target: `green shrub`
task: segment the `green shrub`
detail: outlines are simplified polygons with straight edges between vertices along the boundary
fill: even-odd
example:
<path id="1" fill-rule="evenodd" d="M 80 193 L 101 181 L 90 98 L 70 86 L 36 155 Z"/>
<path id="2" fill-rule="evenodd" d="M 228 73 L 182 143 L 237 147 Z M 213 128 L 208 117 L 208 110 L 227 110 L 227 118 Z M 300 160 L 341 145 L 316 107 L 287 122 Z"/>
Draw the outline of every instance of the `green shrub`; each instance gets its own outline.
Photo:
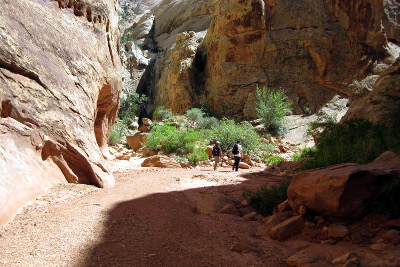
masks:
<path id="1" fill-rule="evenodd" d="M 192 108 L 188 110 L 187 110 L 185 114 L 189 120 L 194 122 L 198 122 L 203 118 L 205 113 L 199 108 Z"/>
<path id="2" fill-rule="evenodd" d="M 188 154 L 187 157 L 190 163 L 191 163 L 194 165 L 196 165 L 201 161 L 207 160 L 209 156 L 208 155 L 205 151 L 204 147 L 196 147 L 193 151 L 193 152 Z"/>
<path id="3" fill-rule="evenodd" d="M 386 151 L 400 152 L 400 131 L 399 127 L 390 127 L 375 123 L 362 119 L 354 119 L 330 127 L 321 133 L 321 138 L 312 159 L 304 164 L 304 169 L 312 169 L 342 163 L 353 162 L 351 163 L 365 164 L 372 161 L 381 154 Z"/>
<path id="4" fill-rule="evenodd" d="M 136 93 L 128 93 L 126 97 L 121 99 L 120 107 L 119 112 L 119 118 L 127 123 L 133 118 L 139 116 L 140 111 L 142 106 L 148 101 L 147 96 Z"/>
<path id="5" fill-rule="evenodd" d="M 154 126 L 152 130 L 146 137 L 146 142 L 144 143 L 144 147 L 151 150 L 158 151 L 160 150 L 168 154 L 171 153 L 176 153 L 179 155 L 185 155 L 196 152 L 199 146 L 205 151 L 205 143 L 206 138 L 203 132 L 197 131 L 193 129 L 179 130 L 176 126 L 166 123 L 166 124 Z M 195 154 L 199 154 L 197 151 Z"/>
<path id="6" fill-rule="evenodd" d="M 266 185 L 261 186 L 260 191 L 254 192 L 249 191 L 245 192 L 244 196 L 249 202 L 250 206 L 254 207 L 259 213 L 265 216 L 271 215 L 273 210 L 275 206 L 283 202 L 287 199 L 287 190 L 290 184 L 290 180 L 286 180 L 281 183 L 272 185 L 272 187 L 268 189 Z"/>
<path id="7" fill-rule="evenodd" d="M 218 119 L 214 117 L 203 117 L 198 121 L 197 126 L 198 129 L 207 129 L 218 128 L 220 124 Z"/>
<path id="8" fill-rule="evenodd" d="M 327 133 L 333 129 L 337 123 L 336 118 L 332 116 L 331 116 L 326 113 L 322 111 L 319 111 L 316 113 L 317 117 L 316 121 L 308 123 L 307 134 L 318 138 L 323 133 Z"/>
<path id="9" fill-rule="evenodd" d="M 253 127 L 250 123 L 244 123 L 240 124 L 236 123 L 232 120 L 224 119 L 220 121 L 220 127 L 213 127 L 210 135 L 210 139 L 216 140 L 220 141 L 222 146 L 224 150 L 230 151 L 232 147 L 236 142 L 237 140 L 241 140 L 241 144 L 243 148 L 243 153 L 254 156 L 261 154 L 269 153 L 273 150 L 271 147 L 261 142 L 260 141 L 260 137 Z"/>
<path id="10" fill-rule="evenodd" d="M 283 160 L 280 156 L 274 155 L 270 156 L 269 155 L 266 159 L 266 163 L 269 164 L 274 164 L 279 162 Z"/>
<path id="11" fill-rule="evenodd" d="M 112 128 L 109 136 L 108 143 L 111 145 L 115 145 L 120 143 L 122 139 L 125 135 L 128 129 L 128 128 L 125 122 L 122 120 L 117 119 L 116 123 L 114 124 Z"/>
<path id="12" fill-rule="evenodd" d="M 290 109 L 290 104 L 284 90 L 281 89 L 277 91 L 274 91 L 267 88 L 261 89 L 258 88 L 256 92 L 257 105 L 256 109 L 258 117 L 262 120 L 262 122 L 267 128 L 272 135 L 277 136 L 282 136 L 287 130 L 284 124 L 285 115 Z"/>
<path id="13" fill-rule="evenodd" d="M 316 148 L 315 147 L 309 148 L 311 147 L 306 147 L 301 151 L 293 156 L 293 161 L 297 161 L 302 159 L 305 158 L 310 158 L 314 157 L 314 156 L 316 152 Z"/>
<path id="14" fill-rule="evenodd" d="M 174 117 L 174 115 L 171 109 L 167 108 L 163 106 L 158 106 L 155 110 L 153 114 L 153 118 L 154 120 L 161 121 L 169 119 Z"/>

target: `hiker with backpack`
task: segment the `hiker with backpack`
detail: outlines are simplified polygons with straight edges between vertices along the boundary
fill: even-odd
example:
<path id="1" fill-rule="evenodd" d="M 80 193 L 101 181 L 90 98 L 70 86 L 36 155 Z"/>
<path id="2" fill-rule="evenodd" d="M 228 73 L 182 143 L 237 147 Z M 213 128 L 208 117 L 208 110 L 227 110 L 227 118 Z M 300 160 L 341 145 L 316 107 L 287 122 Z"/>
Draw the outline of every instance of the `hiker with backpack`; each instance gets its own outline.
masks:
<path id="1" fill-rule="evenodd" d="M 220 142 L 218 141 L 217 140 L 212 150 L 212 153 L 214 157 L 214 170 L 216 170 L 219 163 L 220 162 L 221 152 Z"/>
<path id="2" fill-rule="evenodd" d="M 242 148 L 240 140 L 239 139 L 233 147 L 232 152 L 232 153 L 234 157 L 234 164 L 231 170 L 238 171 L 239 165 L 240 160 L 243 155 Z"/>

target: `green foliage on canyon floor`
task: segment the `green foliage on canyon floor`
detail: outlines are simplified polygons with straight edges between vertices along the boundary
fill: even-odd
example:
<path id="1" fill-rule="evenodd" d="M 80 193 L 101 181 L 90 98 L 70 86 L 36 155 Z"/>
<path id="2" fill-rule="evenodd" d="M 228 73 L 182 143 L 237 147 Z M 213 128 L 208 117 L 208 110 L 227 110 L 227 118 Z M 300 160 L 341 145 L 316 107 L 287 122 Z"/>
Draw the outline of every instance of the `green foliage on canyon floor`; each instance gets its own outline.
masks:
<path id="1" fill-rule="evenodd" d="M 378 123 L 374 123 L 363 119 L 355 119 L 336 124 L 331 124 L 320 133 L 320 140 L 314 151 L 308 151 L 307 156 L 312 158 L 304 164 L 304 170 L 311 169 L 342 163 L 352 163 L 365 164 L 370 162 L 386 151 L 400 152 L 400 127 L 396 126 L 389 126 Z"/>
<path id="2" fill-rule="evenodd" d="M 265 88 L 261 89 L 257 87 L 256 96 L 256 105 L 257 105 L 256 109 L 258 117 L 262 120 L 262 122 L 268 130 L 271 135 L 276 136 L 283 136 L 287 130 L 284 124 L 284 120 L 287 112 L 290 111 L 290 104 L 286 95 L 283 89 L 275 91 L 271 89 Z"/>
<path id="3" fill-rule="evenodd" d="M 254 207 L 259 213 L 265 216 L 271 215 L 275 206 L 283 202 L 287 199 L 287 190 L 290 184 L 290 179 L 286 179 L 281 183 L 272 185 L 269 189 L 266 185 L 261 186 L 260 190 L 255 192 L 247 190 L 243 193 L 243 197 L 249 202 L 250 206 Z"/>
<path id="4" fill-rule="evenodd" d="M 154 118 L 164 120 L 163 124 L 155 122 L 156 125 L 146 137 L 144 147 L 149 150 L 158 151 L 167 154 L 175 154 L 182 159 L 186 159 L 191 163 L 195 165 L 200 161 L 209 159 L 205 151 L 206 147 L 212 139 L 220 141 L 224 151 L 229 151 L 239 138 L 241 140 L 244 152 L 249 155 L 254 159 L 259 159 L 264 158 L 272 152 L 273 146 L 261 142 L 261 137 L 250 123 L 236 123 L 235 121 L 226 119 L 219 120 L 213 117 L 207 117 L 201 109 L 195 108 L 191 109 L 186 112 L 186 116 L 178 116 L 174 114 L 169 110 L 163 107 L 156 108 L 158 112 Z"/>

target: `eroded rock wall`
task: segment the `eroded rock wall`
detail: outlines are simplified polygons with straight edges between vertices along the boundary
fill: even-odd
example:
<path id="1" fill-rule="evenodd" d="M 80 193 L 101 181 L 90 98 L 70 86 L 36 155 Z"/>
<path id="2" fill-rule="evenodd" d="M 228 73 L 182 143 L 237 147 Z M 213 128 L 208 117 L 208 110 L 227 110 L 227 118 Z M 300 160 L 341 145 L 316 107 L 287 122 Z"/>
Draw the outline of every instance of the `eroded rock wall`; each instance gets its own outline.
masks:
<path id="1" fill-rule="evenodd" d="M 391 40 L 397 42 L 398 38 L 395 12 L 399 6 L 392 1 L 373 0 L 363 1 L 319 1 L 309 0 L 303 1 L 255 0 L 247 1 L 235 0 L 221 1 L 217 0 L 215 4 L 214 18 L 206 36 L 207 58 L 206 75 L 207 102 L 215 110 L 219 110 L 222 102 L 224 112 L 240 118 L 254 116 L 254 95 L 257 85 L 261 87 L 266 86 L 273 89 L 284 88 L 292 103 L 292 110 L 298 114 L 308 111 L 315 112 L 336 94 L 351 98 L 356 97 L 360 93 L 350 86 L 354 81 L 361 80 L 373 73 L 373 65 L 387 57 L 386 47 L 389 39 L 386 35 L 391 36 Z"/>
<path id="2" fill-rule="evenodd" d="M 0 224 L 7 222 L 23 204 L 43 192 L 54 183 L 65 182 L 92 184 L 101 187 L 114 185 L 114 178 L 103 162 L 103 153 L 106 149 L 109 132 L 117 113 L 121 87 L 119 49 L 118 17 L 115 0 L 60 0 L 56 1 L 4 0 L 0 2 L 1 13 L 0 18 L 0 162 Z"/>

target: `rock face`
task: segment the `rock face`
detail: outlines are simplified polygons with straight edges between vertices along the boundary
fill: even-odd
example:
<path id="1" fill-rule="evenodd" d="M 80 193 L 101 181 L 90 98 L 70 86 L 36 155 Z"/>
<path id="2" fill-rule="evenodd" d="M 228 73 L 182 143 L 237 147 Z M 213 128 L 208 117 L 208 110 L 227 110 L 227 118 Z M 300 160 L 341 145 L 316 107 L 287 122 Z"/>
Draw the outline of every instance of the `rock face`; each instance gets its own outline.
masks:
<path id="1" fill-rule="evenodd" d="M 352 97 L 358 95 L 349 85 L 355 80 L 363 79 L 369 73 L 368 68 L 372 67 L 371 62 L 383 58 L 387 41 L 384 35 L 386 31 L 397 32 L 398 22 L 393 21 L 391 13 L 398 9 L 398 5 L 392 1 L 319 1 L 309 0 L 300 2 L 296 1 L 256 0 L 248 1 L 231 0 L 227 1 L 215 1 L 215 15 L 206 37 L 207 57 L 206 72 L 206 90 L 208 103 L 215 111 L 220 103 L 227 103 L 222 109 L 229 114 L 237 114 L 237 117 L 254 117 L 254 95 L 257 85 L 272 88 L 284 88 L 292 103 L 292 110 L 299 115 L 308 108 L 313 112 L 317 110 L 337 93 Z M 384 30 L 381 27 L 381 21 L 386 21 Z M 393 33 L 396 42 L 400 37 Z"/>
<path id="2" fill-rule="evenodd" d="M 140 82 L 138 92 L 147 94 L 150 100 L 147 110 L 151 115 L 154 105 L 164 105 L 179 113 L 193 106 L 205 105 L 217 115 L 239 118 L 255 118 L 254 94 L 257 88 L 266 86 L 273 89 L 283 88 L 292 103 L 292 109 L 295 114 L 315 113 L 337 94 L 353 100 L 369 94 L 380 73 L 396 60 L 399 55 L 399 2 L 391 0 L 350 0 L 313 0 L 300 1 L 253 0 L 249 1 L 233 0 L 195 1 L 189 0 L 165 0 L 150 13 L 143 16 L 139 22 L 132 27 L 132 37 L 138 39 L 138 43 L 147 45 L 157 51 Z M 194 36 L 190 37 L 177 40 L 175 36 L 186 31 L 194 31 Z M 366 102 L 360 103 L 353 101 L 354 108 L 365 106 Z M 206 29 L 208 34 L 202 40 Z M 213 17 L 210 25 L 211 13 Z"/>
<path id="3" fill-rule="evenodd" d="M 312 211 L 327 217 L 334 218 L 357 219 L 361 218 L 368 209 L 368 205 L 381 191 L 383 186 L 392 179 L 398 179 L 400 171 L 400 157 L 392 152 L 385 152 L 372 163 L 364 165 L 359 165 L 350 163 L 331 166 L 308 171 L 302 172 L 294 176 L 288 189 L 288 197 L 289 203 L 293 210 L 298 211 L 301 205 Z"/>
<path id="4" fill-rule="evenodd" d="M 212 18 L 212 1 L 198 0 L 166 0 L 161 3 L 148 14 L 144 15 L 137 24 L 134 25 L 131 30 L 131 36 L 136 39 L 136 43 L 141 44 L 154 53 L 150 62 L 138 85 L 137 92 L 148 96 L 149 100 L 147 108 L 147 113 L 151 115 L 157 105 L 163 105 L 169 107 L 176 113 L 181 114 L 189 108 L 200 102 L 199 97 L 203 80 L 203 62 L 198 58 L 202 56 L 197 52 L 209 26 Z"/>
<path id="5" fill-rule="evenodd" d="M 400 59 L 399 57 L 392 66 L 380 74 L 377 81 L 373 87 L 372 92 L 361 98 L 354 101 L 345 117 L 343 118 L 344 120 L 356 118 L 367 118 L 374 122 L 387 122 L 392 123 L 398 120 L 398 108 L 400 105 Z"/>
<path id="6" fill-rule="evenodd" d="M 0 4 L 1 9 L 0 22 L 0 132 L 0 224 L 7 222 L 23 204 L 44 191 L 52 184 L 63 181 L 92 184 L 101 187 L 114 185 L 114 178 L 104 164 L 102 151 L 106 150 L 109 131 L 116 117 L 121 86 L 120 73 L 118 19 L 114 0 L 58 1 L 3 0 Z"/>

